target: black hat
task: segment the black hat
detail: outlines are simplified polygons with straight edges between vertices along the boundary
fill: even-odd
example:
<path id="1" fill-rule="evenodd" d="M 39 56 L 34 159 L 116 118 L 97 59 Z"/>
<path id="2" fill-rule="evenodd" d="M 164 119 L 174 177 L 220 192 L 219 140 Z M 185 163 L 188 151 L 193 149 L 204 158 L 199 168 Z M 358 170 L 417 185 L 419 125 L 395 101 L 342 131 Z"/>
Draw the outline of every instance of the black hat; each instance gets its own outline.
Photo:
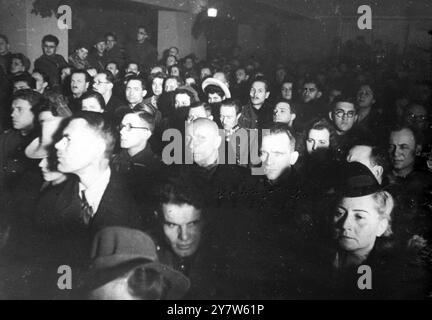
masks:
<path id="1" fill-rule="evenodd" d="M 166 265 L 162 264 L 158 261 L 156 246 L 150 237 L 146 234 L 138 230 L 121 227 L 107 227 L 96 234 L 92 246 L 91 254 L 92 262 L 88 271 L 84 278 L 83 289 L 91 290 L 103 285 L 117 278 L 139 266 L 158 271 L 165 277 L 170 284 L 166 299 L 171 300 L 181 299 L 186 293 L 190 286 L 189 279 L 179 272 Z"/>
<path id="2" fill-rule="evenodd" d="M 382 189 L 377 180 L 371 171 L 364 165 L 358 162 L 350 162 L 343 165 L 340 171 L 339 176 L 339 182 L 337 186 L 337 193 L 342 196 L 347 197 L 360 197 L 376 193 Z"/>

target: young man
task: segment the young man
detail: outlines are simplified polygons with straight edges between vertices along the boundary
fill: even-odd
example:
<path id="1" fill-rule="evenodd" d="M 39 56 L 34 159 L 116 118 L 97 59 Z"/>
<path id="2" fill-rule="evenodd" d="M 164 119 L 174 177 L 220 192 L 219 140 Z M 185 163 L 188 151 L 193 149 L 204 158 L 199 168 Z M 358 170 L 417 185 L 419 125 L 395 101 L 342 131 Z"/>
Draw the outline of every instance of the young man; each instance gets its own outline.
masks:
<path id="1" fill-rule="evenodd" d="M 108 60 L 105 55 L 106 47 L 105 37 L 98 37 L 95 41 L 93 46 L 93 50 L 90 53 L 88 57 L 89 62 L 91 66 L 97 70 L 97 72 L 100 72 L 104 70 L 107 62 L 108 62 Z"/>
<path id="2" fill-rule="evenodd" d="M 297 122 L 298 130 L 303 130 L 310 126 L 314 122 L 324 117 L 328 110 L 325 109 L 321 101 L 322 91 L 319 81 L 314 79 L 309 79 L 304 82 L 302 89 L 301 98 L 301 102 L 298 106 L 297 111 Z"/>
<path id="3" fill-rule="evenodd" d="M 79 43 L 76 47 L 75 52 L 69 56 L 68 60 L 69 62 L 74 68 L 79 69 L 87 69 L 91 67 L 91 65 L 88 59 L 88 55 L 89 51 L 88 47 L 84 44 L 83 43 Z"/>
<path id="4" fill-rule="evenodd" d="M 70 107 L 73 113 L 81 110 L 81 103 L 80 99 L 83 94 L 89 89 L 91 78 L 89 74 L 84 70 L 76 70 L 72 72 L 71 77 L 70 87 L 71 89 L 72 95 L 69 100 L 70 100 Z"/>
<path id="5" fill-rule="evenodd" d="M 119 98 L 113 94 L 114 82 L 115 82 L 114 77 L 111 72 L 107 70 L 108 71 L 103 71 L 99 73 L 94 77 L 93 84 L 93 90 L 97 92 L 102 95 L 106 105 L 105 110 L 108 112 L 113 114 L 119 108 L 126 105 L 126 101 Z"/>
<path id="6" fill-rule="evenodd" d="M 273 122 L 276 123 L 282 123 L 286 124 L 290 127 L 294 126 L 293 125 L 293 121 L 294 121 L 296 117 L 296 113 L 295 108 L 293 102 L 290 101 L 285 99 L 281 99 L 276 102 L 273 111 Z"/>
<path id="7" fill-rule="evenodd" d="M 241 116 L 239 120 L 241 127 L 251 129 L 262 129 L 267 127 L 271 124 L 272 120 L 272 109 L 266 102 L 270 95 L 270 91 L 269 83 L 264 79 L 257 79 L 252 82 L 249 95 L 250 97 L 250 103 L 242 107 Z"/>
<path id="8" fill-rule="evenodd" d="M 47 74 L 53 87 L 58 87 L 60 83 L 60 70 L 67 65 L 67 63 L 64 58 L 60 55 L 56 53 L 59 44 L 59 40 L 56 36 L 52 35 L 47 35 L 42 38 L 42 43 L 43 55 L 38 58 L 35 62 L 34 67 L 41 70 Z"/>
<path id="9" fill-rule="evenodd" d="M 148 42 L 149 36 L 145 27 L 139 26 L 137 29 L 136 42 L 130 43 L 126 46 L 126 57 L 128 61 L 137 61 L 141 70 L 146 71 L 152 66 L 156 64 L 157 60 L 157 51 L 155 47 Z"/>

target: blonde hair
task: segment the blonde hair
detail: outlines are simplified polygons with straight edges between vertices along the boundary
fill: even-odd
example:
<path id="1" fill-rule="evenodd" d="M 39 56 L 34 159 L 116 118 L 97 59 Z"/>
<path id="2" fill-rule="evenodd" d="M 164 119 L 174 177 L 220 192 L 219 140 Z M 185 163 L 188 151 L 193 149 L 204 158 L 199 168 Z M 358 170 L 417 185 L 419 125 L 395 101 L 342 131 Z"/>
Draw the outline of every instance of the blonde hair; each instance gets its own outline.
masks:
<path id="1" fill-rule="evenodd" d="M 384 238 L 390 236 L 393 232 L 391 226 L 392 219 L 392 215 L 391 215 L 394 208 L 394 200 L 392 196 L 389 192 L 385 191 L 378 191 L 372 195 L 374 200 L 375 200 L 377 207 L 377 209 L 380 219 L 387 219 L 388 221 L 388 226 L 386 230 L 383 234 Z"/>

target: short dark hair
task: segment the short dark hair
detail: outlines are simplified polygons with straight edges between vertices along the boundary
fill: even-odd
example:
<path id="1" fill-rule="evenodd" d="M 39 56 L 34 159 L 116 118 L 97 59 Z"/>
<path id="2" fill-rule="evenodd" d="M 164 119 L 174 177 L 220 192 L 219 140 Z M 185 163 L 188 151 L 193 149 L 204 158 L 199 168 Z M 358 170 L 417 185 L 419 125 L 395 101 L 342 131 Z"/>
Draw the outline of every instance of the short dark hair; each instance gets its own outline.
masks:
<path id="1" fill-rule="evenodd" d="M 276 105 L 280 103 L 285 103 L 289 105 L 290 109 L 290 113 L 292 114 L 296 114 L 296 107 L 294 102 L 284 98 L 281 98 L 277 100 L 276 101 L 274 104 L 274 108 L 276 108 Z"/>
<path id="2" fill-rule="evenodd" d="M 75 74 L 83 74 L 85 77 L 85 81 L 86 83 L 90 83 L 92 80 L 92 78 L 86 70 L 78 69 L 74 69 L 71 73 L 70 77 L 73 78 L 71 77 Z"/>
<path id="3" fill-rule="evenodd" d="M 251 87 L 252 87 L 254 83 L 259 82 L 261 82 L 265 84 L 265 89 L 267 93 L 270 89 L 270 82 L 265 78 L 260 76 L 256 78 L 251 82 L 250 88 Z"/>
<path id="4" fill-rule="evenodd" d="M 177 88 L 174 92 L 174 97 L 175 97 L 179 94 L 186 94 L 190 97 L 191 105 L 195 100 L 195 99 L 193 95 L 189 90 L 182 88 Z"/>
<path id="5" fill-rule="evenodd" d="M 3 39 L 8 45 L 9 43 L 9 41 L 7 36 L 3 34 L 0 34 L 0 39 Z"/>
<path id="6" fill-rule="evenodd" d="M 195 108 L 202 107 L 205 109 L 206 113 L 211 115 L 212 113 L 212 109 L 210 105 L 206 102 L 203 102 L 199 101 L 191 104 L 189 108 L 191 109 Z"/>
<path id="7" fill-rule="evenodd" d="M 15 53 L 11 55 L 10 59 L 10 63 L 12 63 L 12 60 L 15 59 L 16 59 L 20 60 L 22 64 L 23 64 L 26 71 L 29 70 L 31 63 L 30 61 L 24 54 L 20 53 Z"/>
<path id="8" fill-rule="evenodd" d="M 186 204 L 192 205 L 197 209 L 203 209 L 206 205 L 206 201 L 208 200 L 207 193 L 209 191 L 206 187 L 205 178 L 199 170 L 191 166 L 181 167 L 183 166 L 174 166 L 166 170 L 159 183 L 157 189 L 157 197 L 159 206 L 170 203 L 179 205 Z"/>
<path id="9" fill-rule="evenodd" d="M 210 94 L 216 94 L 223 98 L 225 97 L 225 94 L 223 90 L 219 86 L 213 85 L 209 85 L 205 88 L 204 93 L 208 96 Z"/>
<path id="10" fill-rule="evenodd" d="M 86 99 L 92 98 L 96 99 L 99 104 L 101 108 L 101 109 L 105 110 L 106 104 L 104 99 L 102 95 L 96 91 L 90 90 L 82 94 L 82 95 L 80 98 L 81 104 Z"/>
<path id="11" fill-rule="evenodd" d="M 117 41 L 117 36 L 112 32 L 108 32 L 104 34 L 104 38 L 110 37 L 109 36 L 114 38 L 115 41 Z"/>
<path id="12" fill-rule="evenodd" d="M 69 122 L 76 119 L 81 119 L 85 120 L 90 128 L 104 140 L 106 148 L 105 153 L 105 158 L 110 159 L 113 153 L 115 146 L 117 133 L 114 125 L 111 119 L 110 119 L 104 114 L 96 112 L 86 111 L 79 111 L 70 118 Z"/>
<path id="13" fill-rule="evenodd" d="M 221 103 L 220 108 L 223 107 L 231 107 L 235 108 L 236 112 L 236 114 L 239 114 L 241 111 L 241 102 L 237 99 L 230 98 L 230 99 L 223 100 Z"/>
<path id="14" fill-rule="evenodd" d="M 301 86 L 303 86 L 308 83 L 311 83 L 315 85 L 318 91 L 322 92 L 323 90 L 322 84 L 321 83 L 318 79 L 314 78 L 308 78 L 303 81 L 303 85 Z"/>
<path id="15" fill-rule="evenodd" d="M 21 89 L 23 90 L 18 90 L 14 93 L 12 97 L 12 101 L 19 99 L 27 101 L 31 106 L 32 113 L 33 112 L 36 116 L 39 112 L 39 109 L 41 104 L 44 100 L 43 95 L 31 89 Z"/>
<path id="16" fill-rule="evenodd" d="M 396 132 L 404 130 L 408 130 L 412 132 L 415 142 L 415 146 L 422 145 L 423 141 L 423 137 L 419 131 L 417 129 L 410 125 L 403 123 L 397 123 L 395 124 L 389 128 L 389 136 L 392 132 Z"/>
<path id="17" fill-rule="evenodd" d="M 288 137 L 290 141 L 290 147 L 292 152 L 295 151 L 296 144 L 296 140 L 295 136 L 292 132 L 291 130 L 292 130 L 287 124 L 283 123 L 276 123 L 271 127 L 269 131 L 264 130 L 263 134 L 263 138 L 266 136 L 271 135 L 282 134 L 286 134 Z"/>
<path id="18" fill-rule="evenodd" d="M 165 74 L 161 72 L 156 72 L 158 73 L 150 74 L 148 78 L 149 79 L 149 83 L 152 84 L 154 80 L 154 79 L 158 78 L 163 80 L 167 77 L 166 74 Z"/>
<path id="19" fill-rule="evenodd" d="M 47 34 L 49 35 L 45 35 L 42 39 L 42 43 L 47 42 L 54 42 L 57 47 L 59 43 L 59 39 L 55 36 L 51 34 Z"/>
<path id="20" fill-rule="evenodd" d="M 32 73 L 32 74 L 34 73 L 38 73 L 42 76 L 43 80 L 43 82 L 47 82 L 48 83 L 48 87 L 50 87 L 50 81 L 49 77 L 46 72 L 45 72 L 40 69 L 34 69 Z"/>
<path id="21" fill-rule="evenodd" d="M 127 77 L 126 82 L 126 87 L 128 83 L 133 80 L 140 81 L 142 86 L 142 87 L 143 90 L 147 90 L 146 83 L 145 79 L 140 76 L 136 75 L 132 75 L 132 76 Z"/>
<path id="22" fill-rule="evenodd" d="M 36 83 L 35 79 L 28 74 L 26 73 L 18 75 L 17 75 L 12 78 L 12 83 L 14 84 L 17 82 L 26 82 L 31 89 L 35 89 L 36 87 Z"/>
<path id="23" fill-rule="evenodd" d="M 111 60 L 112 61 L 108 61 L 105 66 L 105 70 L 109 64 L 114 64 L 119 71 L 119 63 L 115 61 Z"/>
<path id="24" fill-rule="evenodd" d="M 150 132 L 152 132 L 153 134 L 156 125 L 156 121 L 155 114 L 153 114 L 144 110 L 133 110 L 126 112 L 123 116 L 123 117 L 128 114 L 135 114 L 140 118 L 147 123 L 150 130 Z"/>
<path id="25" fill-rule="evenodd" d="M 182 86 L 183 84 L 183 82 L 181 78 L 177 76 L 167 76 L 164 81 L 164 87 L 166 82 L 169 79 L 175 79 L 177 81 L 178 85 L 178 86 Z"/>
<path id="26" fill-rule="evenodd" d="M 357 101 L 354 97 L 342 94 L 335 97 L 332 103 L 332 110 L 334 110 L 336 108 L 337 104 L 343 102 L 352 104 L 357 111 L 358 108 Z"/>

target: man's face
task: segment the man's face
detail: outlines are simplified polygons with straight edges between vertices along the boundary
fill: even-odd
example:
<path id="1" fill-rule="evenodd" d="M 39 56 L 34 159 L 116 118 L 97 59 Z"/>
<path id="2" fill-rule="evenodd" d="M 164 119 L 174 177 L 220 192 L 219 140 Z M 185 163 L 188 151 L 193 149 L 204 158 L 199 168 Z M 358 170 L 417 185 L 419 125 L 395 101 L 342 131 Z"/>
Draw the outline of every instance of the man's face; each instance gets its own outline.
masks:
<path id="1" fill-rule="evenodd" d="M 130 63 L 127 68 L 126 71 L 126 73 L 128 73 L 132 72 L 136 74 L 138 74 L 139 70 L 138 65 L 134 63 Z"/>
<path id="2" fill-rule="evenodd" d="M 206 166 L 211 165 L 213 161 L 217 160 L 218 150 L 221 140 L 219 135 L 217 131 L 215 132 L 212 127 L 206 124 L 201 124 L 191 123 L 186 126 L 186 136 L 185 141 L 187 147 L 193 156 L 193 159 L 195 163 L 201 166 Z"/>
<path id="3" fill-rule="evenodd" d="M 19 90 L 24 89 L 31 89 L 31 88 L 27 82 L 25 81 L 16 81 L 15 83 L 14 81 L 13 87 L 13 91 L 14 93 Z"/>
<path id="4" fill-rule="evenodd" d="M 143 99 L 148 91 L 144 90 L 143 90 L 141 81 L 137 80 L 131 80 L 127 83 L 126 90 L 126 98 L 129 103 L 133 105 L 135 105 L 143 101 Z"/>
<path id="5" fill-rule="evenodd" d="M 114 46 L 116 43 L 116 42 L 113 36 L 107 36 L 106 39 L 106 46 L 108 50 L 111 50 Z"/>
<path id="6" fill-rule="evenodd" d="M 235 107 L 225 106 L 221 106 L 220 111 L 220 120 L 224 130 L 228 131 L 233 129 L 238 123 L 238 115 L 237 115 Z"/>
<path id="7" fill-rule="evenodd" d="M 262 140 L 261 153 L 261 160 L 263 164 L 264 172 L 266 176 L 269 180 L 275 180 L 278 178 L 297 161 L 298 156 L 298 152 L 292 152 L 290 142 L 288 135 L 282 133 L 277 134 L 273 134 L 264 136 Z"/>
<path id="8" fill-rule="evenodd" d="M 172 56 L 178 57 L 178 55 L 179 53 L 177 48 L 172 47 L 172 48 L 169 49 L 169 55 L 174 55 Z"/>
<path id="9" fill-rule="evenodd" d="M 208 76 L 212 76 L 211 70 L 208 68 L 202 68 L 200 72 L 200 78 L 201 80 Z"/>
<path id="10" fill-rule="evenodd" d="M 50 56 L 56 54 L 57 47 L 55 43 L 54 42 L 46 41 L 43 44 L 43 53 L 48 56 Z"/>
<path id="11" fill-rule="evenodd" d="M 292 88 L 293 84 L 288 82 L 284 82 L 282 86 L 281 91 L 282 98 L 289 100 L 293 99 L 292 98 Z"/>
<path id="12" fill-rule="evenodd" d="M 372 106 L 375 102 L 374 95 L 372 90 L 369 85 L 365 85 L 360 87 L 359 91 L 357 93 L 357 100 L 359 107 L 363 108 L 367 108 Z"/>
<path id="13" fill-rule="evenodd" d="M 169 67 L 176 64 L 177 62 L 176 58 L 173 56 L 168 56 L 166 60 L 166 66 Z"/>
<path id="14" fill-rule="evenodd" d="M 180 71 L 178 67 L 172 67 L 171 70 L 170 76 L 175 76 L 179 77 L 180 75 Z"/>
<path id="15" fill-rule="evenodd" d="M 399 171 L 412 168 L 415 162 L 416 148 L 415 139 L 413 134 L 411 130 L 405 129 L 401 129 L 403 130 L 391 132 L 389 142 L 389 154 L 390 160 L 394 170 Z"/>
<path id="16" fill-rule="evenodd" d="M 180 205 L 168 203 L 169 204 L 163 204 L 162 208 L 164 221 L 163 224 L 163 231 L 170 246 L 176 255 L 182 258 L 190 257 L 198 250 L 202 236 L 203 230 L 203 223 L 201 215 L 201 210 L 196 209 L 193 205 L 185 204 Z"/>
<path id="17" fill-rule="evenodd" d="M 77 174 L 88 168 L 89 166 L 93 165 L 102 158 L 105 151 L 105 144 L 101 137 L 99 137 L 95 131 L 88 126 L 86 120 L 82 119 L 73 119 L 66 127 L 63 131 L 61 140 L 56 143 L 55 147 L 57 151 L 58 163 L 58 170 L 65 173 L 73 173 Z"/>
<path id="18" fill-rule="evenodd" d="M 165 83 L 165 92 L 169 92 L 174 91 L 178 88 L 178 83 L 176 79 L 167 79 Z"/>
<path id="19" fill-rule="evenodd" d="M 4 54 L 8 53 L 9 50 L 9 46 L 6 41 L 2 38 L 0 38 L 0 55 L 4 55 Z"/>
<path id="20" fill-rule="evenodd" d="M 208 96 L 208 103 L 217 103 L 222 101 L 223 99 L 219 94 L 215 93 L 209 93 Z"/>
<path id="21" fill-rule="evenodd" d="M 128 149 L 136 147 L 140 145 L 144 142 L 148 140 L 150 136 L 150 130 L 147 123 L 141 118 L 137 115 L 132 113 L 124 116 L 121 123 L 120 136 L 120 146 L 124 149 Z"/>
<path id="22" fill-rule="evenodd" d="M 139 28 L 137 32 L 137 41 L 140 42 L 144 42 L 148 37 L 147 30 L 146 32 L 145 28 Z"/>
<path id="23" fill-rule="evenodd" d="M 79 97 L 80 96 L 87 91 L 89 84 L 90 83 L 86 82 L 86 78 L 84 74 L 80 73 L 76 73 L 72 75 L 71 80 L 71 90 L 74 95 Z"/>
<path id="24" fill-rule="evenodd" d="M 118 70 L 116 65 L 113 63 L 109 63 L 106 68 L 109 71 L 114 75 L 112 76 L 116 76 L 118 74 L 119 70 Z"/>
<path id="25" fill-rule="evenodd" d="M 84 111 L 90 111 L 94 112 L 103 113 L 104 111 L 99 103 L 96 98 L 91 97 L 83 100 L 82 101 L 82 108 L 80 108 Z"/>
<path id="26" fill-rule="evenodd" d="M 97 74 L 94 78 L 93 86 L 93 90 L 101 94 L 102 95 L 104 95 L 112 91 L 113 84 L 108 81 L 107 82 L 106 74 Z"/>
<path id="27" fill-rule="evenodd" d="M 237 83 L 240 83 L 246 80 L 247 80 L 247 75 L 245 69 L 238 69 L 235 74 Z"/>
<path id="28" fill-rule="evenodd" d="M 208 115 L 204 107 L 202 106 L 198 106 L 200 107 L 190 108 L 189 110 L 188 117 L 188 121 L 192 121 L 199 118 L 208 118 Z"/>
<path id="29" fill-rule="evenodd" d="M 289 104 L 285 102 L 279 102 L 275 107 L 273 113 L 273 122 L 281 123 L 285 123 L 289 125 L 291 125 L 293 119 L 292 118 L 293 114 L 291 113 L 291 109 Z"/>
<path id="30" fill-rule="evenodd" d="M 95 47 L 99 54 L 103 54 L 106 49 L 106 45 L 105 41 L 101 41 L 96 44 L 95 43 Z"/>
<path id="31" fill-rule="evenodd" d="M 187 58 L 185 61 L 184 65 L 186 69 L 192 69 L 194 65 L 194 63 L 192 59 L 191 58 Z"/>
<path id="32" fill-rule="evenodd" d="M 322 150 L 328 149 L 330 144 L 330 134 L 328 130 L 326 129 L 319 130 L 311 129 L 309 132 L 308 137 L 306 141 L 306 145 L 308 154 L 311 154 L 321 149 Z"/>
<path id="33" fill-rule="evenodd" d="M 304 103 L 308 103 L 319 98 L 321 96 L 321 92 L 318 89 L 315 83 L 305 83 L 303 87 L 302 98 L 302 99 Z"/>
<path id="34" fill-rule="evenodd" d="M 191 100 L 189 96 L 189 95 L 180 93 L 182 94 L 177 94 L 175 97 L 175 107 L 178 108 L 185 107 L 189 107 L 191 104 Z"/>
<path id="35" fill-rule="evenodd" d="M 348 102 L 338 102 L 335 107 L 331 116 L 331 117 L 336 128 L 339 132 L 345 133 L 351 130 L 357 120 L 358 116 L 357 116 L 355 108 L 353 104 Z"/>
<path id="36" fill-rule="evenodd" d="M 41 74 L 37 72 L 33 72 L 31 76 L 35 79 L 36 87 L 36 91 L 40 93 L 43 93 L 48 84 L 49 83 L 45 82 Z"/>
<path id="37" fill-rule="evenodd" d="M 374 245 L 376 238 L 381 236 L 385 231 L 388 225 L 387 220 L 381 219 L 377 210 L 377 205 L 372 195 L 352 198 L 346 197 L 341 201 L 333 218 L 334 228 L 334 235 L 340 248 L 346 251 L 363 255 L 369 253 Z"/>
<path id="38" fill-rule="evenodd" d="M 77 56 L 80 58 L 78 59 L 85 60 L 87 58 L 88 54 L 88 50 L 85 48 L 81 48 L 77 50 Z"/>
<path id="39" fill-rule="evenodd" d="M 266 90 L 266 86 L 264 82 L 259 81 L 255 81 L 252 85 L 250 92 L 250 96 L 252 104 L 261 106 L 260 105 L 264 104 L 265 100 L 269 97 L 270 93 Z"/>
<path id="40" fill-rule="evenodd" d="M 14 74 L 15 74 L 26 71 L 25 70 L 25 67 L 21 60 L 16 58 L 13 58 L 11 62 L 11 73 Z"/>
<path id="41" fill-rule="evenodd" d="M 11 113 L 13 128 L 19 130 L 29 130 L 33 128 L 34 124 L 34 115 L 32 111 L 32 107 L 28 101 L 21 99 L 15 99 L 12 103 L 12 113 Z"/>
<path id="42" fill-rule="evenodd" d="M 405 116 L 405 120 L 406 122 L 420 131 L 423 131 L 428 129 L 430 123 L 427 111 L 425 107 L 421 105 L 415 104 L 416 105 L 411 105 L 406 111 Z"/>
<path id="43" fill-rule="evenodd" d="M 155 78 L 152 83 L 152 88 L 154 95 L 158 96 L 162 94 L 163 90 L 163 83 L 164 79 L 160 78 Z"/>

